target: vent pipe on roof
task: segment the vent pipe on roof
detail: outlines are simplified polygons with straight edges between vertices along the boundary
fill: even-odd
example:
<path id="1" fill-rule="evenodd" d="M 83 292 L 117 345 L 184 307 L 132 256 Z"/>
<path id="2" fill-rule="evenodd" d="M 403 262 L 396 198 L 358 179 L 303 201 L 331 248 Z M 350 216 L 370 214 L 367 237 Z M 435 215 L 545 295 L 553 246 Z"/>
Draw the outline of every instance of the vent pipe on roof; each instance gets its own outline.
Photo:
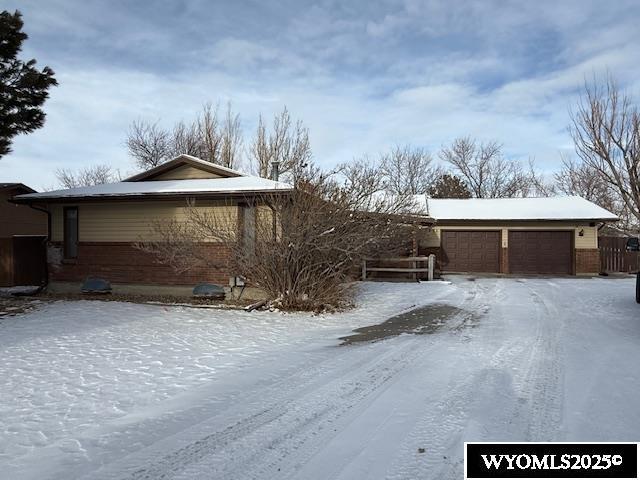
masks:
<path id="1" fill-rule="evenodd" d="M 271 161 L 271 180 L 276 181 L 280 180 L 279 179 L 279 163 L 281 163 L 277 161 L 273 161 L 272 163 Z"/>

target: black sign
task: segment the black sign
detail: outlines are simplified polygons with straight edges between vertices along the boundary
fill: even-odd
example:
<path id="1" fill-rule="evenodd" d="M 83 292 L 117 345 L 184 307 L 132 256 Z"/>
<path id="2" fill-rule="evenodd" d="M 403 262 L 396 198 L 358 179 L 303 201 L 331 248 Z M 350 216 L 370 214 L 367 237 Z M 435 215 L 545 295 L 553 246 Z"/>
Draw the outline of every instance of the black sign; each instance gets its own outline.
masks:
<path id="1" fill-rule="evenodd" d="M 579 478 L 583 479 L 596 478 L 638 478 L 637 464 L 637 444 L 609 443 L 596 444 L 592 443 L 517 443 L 510 444 L 500 443 L 491 444 L 485 443 L 466 443 L 465 448 L 465 457 L 466 475 L 468 479 L 481 478 Z"/>

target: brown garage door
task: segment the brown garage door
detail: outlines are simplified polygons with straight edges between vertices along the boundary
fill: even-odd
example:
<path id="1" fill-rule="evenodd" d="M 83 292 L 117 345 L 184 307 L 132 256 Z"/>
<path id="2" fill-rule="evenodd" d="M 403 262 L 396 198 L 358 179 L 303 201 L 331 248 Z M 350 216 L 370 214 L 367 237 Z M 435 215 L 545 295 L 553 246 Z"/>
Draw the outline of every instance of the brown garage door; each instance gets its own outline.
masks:
<path id="1" fill-rule="evenodd" d="M 509 231 L 508 241 L 509 259 L 509 273 L 539 274 L 572 274 L 572 232 L 566 231 Z"/>
<path id="2" fill-rule="evenodd" d="M 487 272 L 496 273 L 500 271 L 500 231 L 451 231 L 443 230 L 441 236 L 441 267 L 442 271 L 461 272 Z"/>

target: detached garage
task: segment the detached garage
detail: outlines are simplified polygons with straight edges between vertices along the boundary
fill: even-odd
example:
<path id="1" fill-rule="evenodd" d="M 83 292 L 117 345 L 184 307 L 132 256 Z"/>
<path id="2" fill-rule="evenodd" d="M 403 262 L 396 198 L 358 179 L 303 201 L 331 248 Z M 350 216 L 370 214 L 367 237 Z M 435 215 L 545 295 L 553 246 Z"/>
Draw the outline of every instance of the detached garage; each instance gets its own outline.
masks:
<path id="1" fill-rule="evenodd" d="M 432 231 L 421 240 L 419 246 L 421 253 L 436 253 L 440 270 L 445 272 L 575 275 L 573 274 L 595 274 L 599 273 L 598 228 L 606 222 L 617 221 L 617 216 L 579 196 L 565 197 L 486 199 L 424 199 L 428 213 L 436 222 Z"/>

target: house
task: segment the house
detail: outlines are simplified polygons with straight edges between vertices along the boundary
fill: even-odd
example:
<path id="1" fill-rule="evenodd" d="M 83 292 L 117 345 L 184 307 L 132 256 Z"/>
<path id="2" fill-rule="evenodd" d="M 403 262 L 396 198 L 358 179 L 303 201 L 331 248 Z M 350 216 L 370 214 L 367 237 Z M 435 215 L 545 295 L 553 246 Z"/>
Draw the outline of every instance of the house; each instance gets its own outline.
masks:
<path id="1" fill-rule="evenodd" d="M 229 227 L 240 231 L 248 229 L 255 221 L 256 209 L 254 203 L 261 194 L 286 193 L 292 188 L 287 184 L 249 175 L 186 155 L 181 155 L 172 160 L 120 182 L 94 186 L 20 195 L 13 200 L 18 203 L 30 205 L 47 211 L 50 218 L 48 249 L 49 287 L 51 291 L 79 291 L 79 285 L 87 276 L 98 276 L 111 281 L 114 292 L 152 294 L 189 294 L 193 286 L 201 281 L 227 285 L 233 274 L 226 265 L 230 252 L 228 246 L 220 242 L 203 242 L 201 248 L 212 260 L 219 260 L 219 268 L 193 269 L 185 273 L 178 273 L 169 266 L 158 263 L 155 257 L 136 248 L 137 242 L 159 240 L 152 223 L 184 219 L 187 200 L 195 202 L 193 207 L 218 217 L 228 219 Z"/>
<path id="2" fill-rule="evenodd" d="M 47 215 L 43 212 L 21 205 L 10 203 L 10 201 L 15 195 L 34 193 L 33 189 L 21 183 L 0 183 L 0 287 L 7 287 L 17 285 L 39 285 L 46 281 L 46 274 L 44 256 L 44 243 L 47 233 Z"/>
<path id="3" fill-rule="evenodd" d="M 618 220 L 614 214 L 578 196 L 564 197 L 480 199 L 427 199 L 422 197 L 418 200 L 425 203 L 426 210 L 436 221 L 436 226 L 420 241 L 420 254 L 435 253 L 441 272 L 477 272 L 490 273 L 574 275 L 599 273 L 598 229 L 606 223 Z"/>
<path id="4" fill-rule="evenodd" d="M 46 211 L 50 225 L 47 252 L 50 291 L 78 291 L 81 283 L 89 276 L 103 277 L 111 282 L 116 293 L 189 294 L 195 283 L 208 282 L 226 285 L 235 277 L 228 265 L 231 251 L 227 243 L 211 241 L 202 242 L 199 248 L 219 266 L 212 268 L 195 268 L 183 273 L 176 272 L 171 266 L 159 263 L 156 257 L 137 248 L 139 242 L 161 240 L 153 223 L 184 220 L 187 201 L 194 202 L 194 208 L 228 220 L 225 227 L 248 239 L 252 234 L 263 194 L 289 194 L 291 185 L 249 175 L 186 155 L 182 155 L 157 167 L 116 183 L 38 193 L 33 192 L 17 195 L 13 202 Z M 436 253 L 442 272 L 457 272 L 573 274 L 596 274 L 599 270 L 597 229 L 606 222 L 617 220 L 613 214 L 579 197 L 508 199 L 430 199 L 420 196 L 426 224 L 435 226 L 420 229 L 420 238 L 415 241 L 413 254 Z"/>

